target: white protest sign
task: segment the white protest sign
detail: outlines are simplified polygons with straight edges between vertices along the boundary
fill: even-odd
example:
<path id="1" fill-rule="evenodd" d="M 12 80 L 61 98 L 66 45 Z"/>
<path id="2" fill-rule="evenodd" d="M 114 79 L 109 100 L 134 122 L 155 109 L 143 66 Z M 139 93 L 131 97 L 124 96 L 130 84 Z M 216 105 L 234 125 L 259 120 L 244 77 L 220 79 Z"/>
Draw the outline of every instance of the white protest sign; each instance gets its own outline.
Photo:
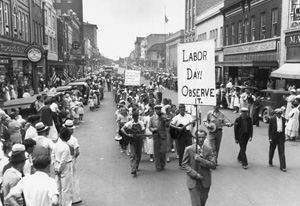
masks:
<path id="1" fill-rule="evenodd" d="M 178 72 L 177 70 L 178 78 L 178 103 L 197 105 L 209 105 L 213 106 L 216 105 L 215 86 L 215 45 L 214 40 L 210 40 L 206 41 L 201 41 L 189 43 L 179 44 L 178 47 Z"/>
<path id="2" fill-rule="evenodd" d="M 127 86 L 139 86 L 140 84 L 140 71 L 134 70 L 126 70 L 125 73 L 125 83 L 123 83 Z"/>
<path id="3" fill-rule="evenodd" d="M 125 68 L 121 67 L 118 67 L 118 74 L 123 75 L 125 72 Z"/>

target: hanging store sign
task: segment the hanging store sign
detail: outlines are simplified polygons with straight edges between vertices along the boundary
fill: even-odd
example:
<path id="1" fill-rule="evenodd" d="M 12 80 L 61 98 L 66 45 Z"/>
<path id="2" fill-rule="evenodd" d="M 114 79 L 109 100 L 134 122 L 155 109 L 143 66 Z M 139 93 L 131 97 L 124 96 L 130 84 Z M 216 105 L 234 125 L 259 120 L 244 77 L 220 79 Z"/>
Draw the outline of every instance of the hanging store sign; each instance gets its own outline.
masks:
<path id="1" fill-rule="evenodd" d="M 250 43 L 246 45 L 238 46 L 232 46 L 224 48 L 223 53 L 224 51 L 224 55 L 237 54 L 249 53 L 262 52 L 276 50 L 276 44 L 277 46 L 276 40 L 270 40 L 272 41 L 268 41 L 260 43 Z"/>
<path id="2" fill-rule="evenodd" d="M 214 40 L 209 40 L 207 41 L 203 41 L 181 44 L 179 44 L 178 49 L 178 59 L 177 57 L 178 65 L 177 73 L 178 75 L 178 103 L 188 104 L 193 105 L 209 105 L 213 106 L 216 105 L 215 86 L 215 45 Z"/>

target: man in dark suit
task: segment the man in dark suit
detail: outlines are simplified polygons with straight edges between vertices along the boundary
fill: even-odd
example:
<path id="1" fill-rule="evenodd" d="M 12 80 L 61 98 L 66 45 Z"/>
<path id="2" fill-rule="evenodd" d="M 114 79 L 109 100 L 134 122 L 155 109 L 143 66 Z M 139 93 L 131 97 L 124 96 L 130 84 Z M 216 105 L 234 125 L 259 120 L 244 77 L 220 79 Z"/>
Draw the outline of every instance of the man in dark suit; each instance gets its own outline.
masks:
<path id="1" fill-rule="evenodd" d="M 279 108 L 275 110 L 275 115 L 270 119 L 268 131 L 269 140 L 270 144 L 269 153 L 269 166 L 273 167 L 273 158 L 276 147 L 277 146 L 278 147 L 278 151 L 280 164 L 280 169 L 284 172 L 288 171 L 286 170 L 285 149 L 285 123 L 286 121 L 284 117 L 282 117 L 282 113 L 283 111 Z"/>
<path id="2" fill-rule="evenodd" d="M 196 132 L 196 138 L 198 138 L 197 145 L 195 144 L 189 146 L 185 148 L 185 151 L 183 157 L 182 164 L 182 168 L 186 171 L 187 175 L 187 184 L 191 200 L 192 206 L 205 206 L 210 188 L 211 184 L 211 169 L 216 169 L 216 156 L 212 148 L 208 145 L 204 143 L 207 135 L 206 131 L 200 129 L 200 130 Z M 197 147 L 197 152 L 195 151 Z"/>
<path id="3" fill-rule="evenodd" d="M 248 141 L 252 141 L 253 129 L 252 121 L 251 117 L 248 116 L 248 108 L 243 107 L 241 110 L 241 114 L 235 121 L 234 129 L 235 139 L 236 143 L 239 144 L 240 148 L 240 151 L 237 158 L 240 163 L 242 163 L 243 169 L 247 169 L 248 167 L 248 163 L 246 154 L 246 150 L 248 142 Z"/>

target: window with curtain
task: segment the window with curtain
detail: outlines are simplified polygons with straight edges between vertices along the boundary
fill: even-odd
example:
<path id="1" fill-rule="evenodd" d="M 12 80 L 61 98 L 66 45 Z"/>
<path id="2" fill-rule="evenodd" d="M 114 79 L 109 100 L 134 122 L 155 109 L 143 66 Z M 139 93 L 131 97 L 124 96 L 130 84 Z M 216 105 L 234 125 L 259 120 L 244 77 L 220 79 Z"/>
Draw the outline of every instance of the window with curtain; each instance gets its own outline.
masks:
<path id="1" fill-rule="evenodd" d="M 251 36 L 250 41 L 255 41 L 256 40 L 256 36 L 255 33 L 256 33 L 255 29 L 256 25 L 255 20 L 255 16 L 252 16 L 251 19 Z"/>
<path id="2" fill-rule="evenodd" d="M 229 35 L 228 32 L 229 34 L 228 27 L 229 26 L 226 26 L 225 29 L 225 46 L 228 46 L 229 44 Z"/>
<path id="3" fill-rule="evenodd" d="M 231 43 L 232 45 L 235 44 L 235 27 L 234 23 L 232 24 L 231 25 Z"/>
<path id="4" fill-rule="evenodd" d="M 238 24 L 238 44 L 242 43 L 242 21 L 239 21 Z"/>
<path id="5" fill-rule="evenodd" d="M 9 36 L 10 35 L 9 20 L 9 12 L 8 7 L 9 9 L 8 3 L 5 3 L 4 6 L 4 17 L 5 31 L 5 35 Z"/>
<path id="6" fill-rule="evenodd" d="M 244 25 L 244 42 L 247 43 L 248 42 L 249 34 L 249 21 L 246 19 L 244 23 L 245 27 Z"/>

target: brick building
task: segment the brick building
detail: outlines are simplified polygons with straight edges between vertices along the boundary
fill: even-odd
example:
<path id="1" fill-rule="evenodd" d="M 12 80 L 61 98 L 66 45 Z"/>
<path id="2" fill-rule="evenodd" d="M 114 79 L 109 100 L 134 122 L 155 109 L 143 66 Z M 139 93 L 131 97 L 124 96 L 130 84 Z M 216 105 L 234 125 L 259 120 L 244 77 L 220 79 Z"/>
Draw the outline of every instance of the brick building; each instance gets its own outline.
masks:
<path id="1" fill-rule="evenodd" d="M 172 73 L 174 72 L 177 73 L 177 54 L 178 44 L 183 43 L 184 41 L 184 30 L 180 30 L 172 34 L 169 34 L 166 38 L 166 64 L 167 72 Z"/>
<path id="2" fill-rule="evenodd" d="M 247 80 L 251 79 L 253 85 L 257 86 L 260 89 L 265 88 L 271 72 L 275 70 L 279 67 L 280 49 L 281 20 L 282 4 L 282 0 L 225 0 L 224 6 L 221 10 L 224 16 L 224 31 L 223 46 L 224 60 L 222 65 L 224 68 L 224 78 L 226 82 L 229 78 L 233 79 L 235 84 L 241 84 Z"/>

